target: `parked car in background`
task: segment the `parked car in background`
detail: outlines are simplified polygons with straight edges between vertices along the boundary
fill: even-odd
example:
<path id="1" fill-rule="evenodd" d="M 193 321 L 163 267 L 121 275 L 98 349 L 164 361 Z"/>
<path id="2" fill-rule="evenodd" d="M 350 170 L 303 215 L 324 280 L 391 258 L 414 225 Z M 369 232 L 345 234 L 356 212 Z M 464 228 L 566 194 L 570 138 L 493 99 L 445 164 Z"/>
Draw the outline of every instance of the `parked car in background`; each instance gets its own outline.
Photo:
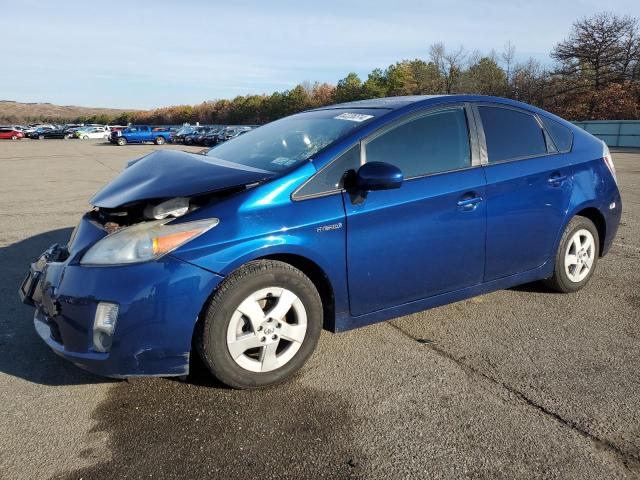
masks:
<path id="1" fill-rule="evenodd" d="M 201 145 L 209 147 L 215 146 L 218 142 L 218 136 L 222 131 L 226 127 L 215 127 L 203 135 L 201 139 Z"/>
<path id="2" fill-rule="evenodd" d="M 80 129 L 85 128 L 81 126 L 80 127 L 76 126 L 66 126 L 64 129 L 67 135 L 67 138 L 75 138 L 75 132 Z"/>
<path id="3" fill-rule="evenodd" d="M 217 143 L 223 143 L 229 140 L 245 133 L 252 130 L 252 127 L 246 126 L 230 126 L 224 128 L 218 135 L 217 139 Z"/>
<path id="4" fill-rule="evenodd" d="M 197 129 L 201 127 L 195 126 L 187 125 L 180 128 L 173 134 L 172 139 L 172 143 L 183 143 L 186 136 L 191 134 Z"/>
<path id="5" fill-rule="evenodd" d="M 171 141 L 172 137 L 172 133 L 169 129 L 162 127 L 153 128 L 147 125 L 132 125 L 123 130 L 112 132 L 109 141 L 120 146 L 126 145 L 128 143 L 139 143 L 152 142 L 158 145 Z"/>
<path id="6" fill-rule="evenodd" d="M 84 140 L 91 139 L 102 139 L 109 140 L 111 133 L 110 127 L 104 126 L 85 127 L 78 130 L 75 133 L 76 138 L 79 138 Z"/>
<path id="7" fill-rule="evenodd" d="M 28 135 L 29 138 L 34 139 L 40 140 L 47 139 L 65 139 L 69 138 L 68 132 L 63 128 L 54 128 L 42 127 L 37 129 Z"/>
<path id="8" fill-rule="evenodd" d="M 0 125 L 0 129 L 9 129 L 22 132 L 24 133 L 24 131 L 27 127 L 20 125 Z"/>
<path id="9" fill-rule="evenodd" d="M 38 130 L 53 129 L 54 127 L 53 125 L 47 124 L 40 124 L 36 125 L 31 125 L 22 131 L 24 132 L 26 136 L 28 136 Z"/>
<path id="10" fill-rule="evenodd" d="M 8 127 L 0 127 L 0 139 L 5 139 L 18 140 L 24 138 L 25 134 L 21 131 L 11 127 L 7 128 Z"/>
<path id="11" fill-rule="evenodd" d="M 210 127 L 207 127 L 204 131 L 197 135 L 193 138 L 193 144 L 203 146 L 208 146 L 207 143 L 212 138 L 220 133 L 224 128 L 224 126 L 214 126 Z"/>
<path id="12" fill-rule="evenodd" d="M 188 145 L 193 144 L 198 145 L 203 135 L 204 135 L 212 129 L 209 127 L 197 127 L 189 133 L 184 135 L 183 140 L 183 144 Z"/>

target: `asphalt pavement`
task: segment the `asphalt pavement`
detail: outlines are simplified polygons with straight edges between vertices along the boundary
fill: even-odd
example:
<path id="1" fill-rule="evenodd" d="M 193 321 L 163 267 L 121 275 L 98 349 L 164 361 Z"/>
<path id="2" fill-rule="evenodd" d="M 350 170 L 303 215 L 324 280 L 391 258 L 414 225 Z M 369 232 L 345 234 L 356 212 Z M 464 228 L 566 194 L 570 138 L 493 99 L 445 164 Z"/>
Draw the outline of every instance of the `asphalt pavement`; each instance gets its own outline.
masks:
<path id="1" fill-rule="evenodd" d="M 323 332 L 317 352 L 299 375 L 289 383 L 258 391 L 233 391 L 213 382 L 200 370 L 187 381 L 159 378 L 112 381 L 87 374 L 53 354 L 32 331 L 32 310 L 19 302 L 16 291 L 29 263 L 51 243 L 66 241 L 92 195 L 130 161 L 158 148 L 179 148 L 197 152 L 197 147 L 138 145 L 119 147 L 95 141 L 0 141 L 0 476 L 7 479 L 60 478 L 227 478 L 539 478 L 586 479 L 640 478 L 640 151 L 613 152 L 623 199 L 622 225 L 609 255 L 600 260 L 596 274 L 586 289 L 571 295 L 555 294 L 539 284 L 524 285 L 341 334 Z"/>

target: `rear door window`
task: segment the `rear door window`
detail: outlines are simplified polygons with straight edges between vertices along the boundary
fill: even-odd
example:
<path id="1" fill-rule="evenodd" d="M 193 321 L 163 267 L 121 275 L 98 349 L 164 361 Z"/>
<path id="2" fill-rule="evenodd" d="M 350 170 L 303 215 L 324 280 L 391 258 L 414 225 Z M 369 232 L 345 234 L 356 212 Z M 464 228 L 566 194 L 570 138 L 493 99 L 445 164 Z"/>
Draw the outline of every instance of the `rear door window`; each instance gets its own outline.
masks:
<path id="1" fill-rule="evenodd" d="M 482 105 L 478 107 L 486 140 L 489 163 L 539 156 L 547 154 L 547 148 L 542 128 L 533 115 L 522 111 L 506 108 Z"/>

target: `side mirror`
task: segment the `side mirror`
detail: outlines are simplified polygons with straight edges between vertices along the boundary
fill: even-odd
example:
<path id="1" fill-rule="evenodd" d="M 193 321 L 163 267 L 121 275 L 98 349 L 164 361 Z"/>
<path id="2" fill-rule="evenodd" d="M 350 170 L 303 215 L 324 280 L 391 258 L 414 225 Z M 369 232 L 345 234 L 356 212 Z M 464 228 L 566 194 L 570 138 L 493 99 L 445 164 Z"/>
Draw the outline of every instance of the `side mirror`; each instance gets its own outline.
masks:
<path id="1" fill-rule="evenodd" d="M 395 189 L 400 187 L 404 179 L 402 171 L 396 166 L 383 162 L 368 162 L 361 166 L 356 173 L 356 188 L 363 192 L 378 190 L 382 190 Z"/>

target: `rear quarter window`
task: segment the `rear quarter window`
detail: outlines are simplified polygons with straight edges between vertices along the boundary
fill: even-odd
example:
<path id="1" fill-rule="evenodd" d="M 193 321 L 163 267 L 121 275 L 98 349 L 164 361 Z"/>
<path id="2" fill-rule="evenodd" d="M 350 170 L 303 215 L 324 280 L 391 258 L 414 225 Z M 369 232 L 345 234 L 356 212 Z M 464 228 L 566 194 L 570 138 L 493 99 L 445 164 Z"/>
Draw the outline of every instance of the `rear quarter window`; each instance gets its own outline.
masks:
<path id="1" fill-rule="evenodd" d="M 543 131 L 535 117 L 531 114 L 508 108 L 485 106 L 478 106 L 479 111 L 485 136 L 489 163 L 543 155 L 548 153 Z"/>
<path id="2" fill-rule="evenodd" d="M 573 133 L 570 128 L 567 127 L 554 120 L 541 116 L 538 118 L 540 118 L 545 128 L 551 137 L 556 147 L 560 153 L 566 153 L 571 151 L 573 139 Z"/>

